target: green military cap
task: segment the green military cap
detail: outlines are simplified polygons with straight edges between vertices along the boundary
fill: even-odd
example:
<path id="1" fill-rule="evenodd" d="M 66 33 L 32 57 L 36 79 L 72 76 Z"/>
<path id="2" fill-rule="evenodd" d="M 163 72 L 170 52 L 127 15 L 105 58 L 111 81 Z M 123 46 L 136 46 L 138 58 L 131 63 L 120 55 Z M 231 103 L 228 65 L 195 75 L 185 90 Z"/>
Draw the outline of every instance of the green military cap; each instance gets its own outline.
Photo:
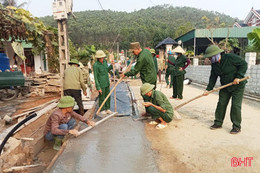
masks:
<path id="1" fill-rule="evenodd" d="M 60 100 L 57 106 L 60 108 L 63 108 L 74 107 L 75 103 L 74 97 L 73 99 L 71 96 L 63 96 Z"/>
<path id="2" fill-rule="evenodd" d="M 104 50 L 98 50 L 95 55 L 96 58 L 102 58 L 106 57 L 106 54 L 102 51 Z"/>
<path id="3" fill-rule="evenodd" d="M 141 93 L 141 95 L 145 95 L 146 94 L 150 91 L 156 86 L 148 83 L 144 83 L 141 87 L 140 89 Z"/>
<path id="4" fill-rule="evenodd" d="M 216 55 L 220 53 L 224 52 L 224 50 L 219 48 L 219 47 L 215 45 L 212 45 L 208 47 L 205 51 L 204 58 L 208 58 Z"/>
<path id="5" fill-rule="evenodd" d="M 156 54 L 154 49 L 150 49 L 150 51 L 152 54 Z"/>
<path id="6" fill-rule="evenodd" d="M 140 47 L 140 43 L 138 42 L 132 42 L 131 44 L 130 42 L 130 47 L 129 51 L 131 52 L 135 49 L 139 49 Z"/>
<path id="7" fill-rule="evenodd" d="M 76 59 L 71 59 L 71 61 L 67 64 L 75 64 L 79 65 L 79 61 Z"/>

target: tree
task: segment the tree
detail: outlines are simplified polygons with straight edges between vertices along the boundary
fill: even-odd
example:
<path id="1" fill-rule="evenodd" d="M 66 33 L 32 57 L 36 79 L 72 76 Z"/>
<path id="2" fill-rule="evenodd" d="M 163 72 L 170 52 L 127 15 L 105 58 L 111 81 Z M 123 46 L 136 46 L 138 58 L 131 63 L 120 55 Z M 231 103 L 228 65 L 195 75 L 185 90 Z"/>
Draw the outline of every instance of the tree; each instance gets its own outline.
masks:
<path id="1" fill-rule="evenodd" d="M 255 49 L 255 51 L 259 53 L 260 51 L 260 28 L 257 28 L 255 29 L 251 32 L 247 34 L 248 39 L 250 40 L 252 44 L 251 44 L 253 49 Z"/>

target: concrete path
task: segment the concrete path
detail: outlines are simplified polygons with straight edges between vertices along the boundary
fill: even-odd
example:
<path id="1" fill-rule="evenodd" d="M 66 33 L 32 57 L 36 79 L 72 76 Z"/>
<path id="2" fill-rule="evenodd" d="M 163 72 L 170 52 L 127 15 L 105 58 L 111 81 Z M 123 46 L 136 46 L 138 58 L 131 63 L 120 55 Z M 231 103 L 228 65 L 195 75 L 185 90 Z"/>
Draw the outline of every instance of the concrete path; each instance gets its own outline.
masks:
<path id="1" fill-rule="evenodd" d="M 85 173 L 89 172 L 102 173 L 113 173 L 118 172 L 131 173 L 135 172 L 142 173 L 154 173 L 158 172 L 154 155 L 149 142 L 146 138 L 144 130 L 144 124 L 139 121 L 133 121 L 131 117 L 113 117 L 85 134 L 84 134 L 78 138 L 71 140 L 63 154 L 58 159 L 50 172 L 55 173 Z"/>

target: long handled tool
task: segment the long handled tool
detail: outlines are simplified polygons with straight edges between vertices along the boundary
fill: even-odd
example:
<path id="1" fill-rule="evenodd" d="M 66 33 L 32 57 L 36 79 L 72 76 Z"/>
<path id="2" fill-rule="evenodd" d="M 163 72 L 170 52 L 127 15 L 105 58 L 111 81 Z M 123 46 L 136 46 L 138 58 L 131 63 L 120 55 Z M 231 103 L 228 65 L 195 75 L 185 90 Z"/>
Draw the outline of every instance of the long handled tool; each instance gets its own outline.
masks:
<path id="1" fill-rule="evenodd" d="M 100 106 L 96 113 L 97 114 L 98 114 L 104 105 L 105 103 L 112 93 L 116 88 L 117 85 L 122 81 L 124 77 L 123 76 L 121 77 L 120 78 L 110 91 L 106 98 L 105 99 Z M 133 61 L 133 59 L 127 68 L 124 72 L 124 73 L 130 70 L 130 69 L 132 65 Z"/>
<path id="2" fill-rule="evenodd" d="M 175 111 L 185 105 L 195 100 L 204 96 L 202 93 L 201 95 L 199 95 L 183 103 L 179 105 L 174 108 Z M 210 91 L 208 92 L 211 93 L 218 91 L 222 89 L 233 85 L 233 82 L 229 83 L 220 87 L 217 88 Z M 240 82 L 241 82 L 250 78 L 248 75 L 247 77 L 245 77 L 241 79 L 240 78 Z"/>

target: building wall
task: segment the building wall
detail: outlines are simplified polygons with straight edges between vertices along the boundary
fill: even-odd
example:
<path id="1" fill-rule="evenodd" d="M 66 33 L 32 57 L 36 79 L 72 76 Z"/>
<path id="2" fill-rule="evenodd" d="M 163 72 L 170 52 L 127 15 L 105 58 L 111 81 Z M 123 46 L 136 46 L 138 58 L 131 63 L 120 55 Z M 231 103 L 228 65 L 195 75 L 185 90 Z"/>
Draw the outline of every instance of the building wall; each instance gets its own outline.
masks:
<path id="1" fill-rule="evenodd" d="M 189 66 L 186 70 L 185 78 L 189 78 L 193 81 L 197 83 L 206 85 L 208 84 L 211 67 L 210 65 L 200 65 L 198 66 Z M 247 93 L 260 96 L 260 65 L 251 65 L 248 69 L 246 75 L 246 76 L 250 76 L 250 78 L 246 86 L 245 93 Z M 216 87 L 220 86 L 219 77 L 218 80 L 215 87 Z"/>

